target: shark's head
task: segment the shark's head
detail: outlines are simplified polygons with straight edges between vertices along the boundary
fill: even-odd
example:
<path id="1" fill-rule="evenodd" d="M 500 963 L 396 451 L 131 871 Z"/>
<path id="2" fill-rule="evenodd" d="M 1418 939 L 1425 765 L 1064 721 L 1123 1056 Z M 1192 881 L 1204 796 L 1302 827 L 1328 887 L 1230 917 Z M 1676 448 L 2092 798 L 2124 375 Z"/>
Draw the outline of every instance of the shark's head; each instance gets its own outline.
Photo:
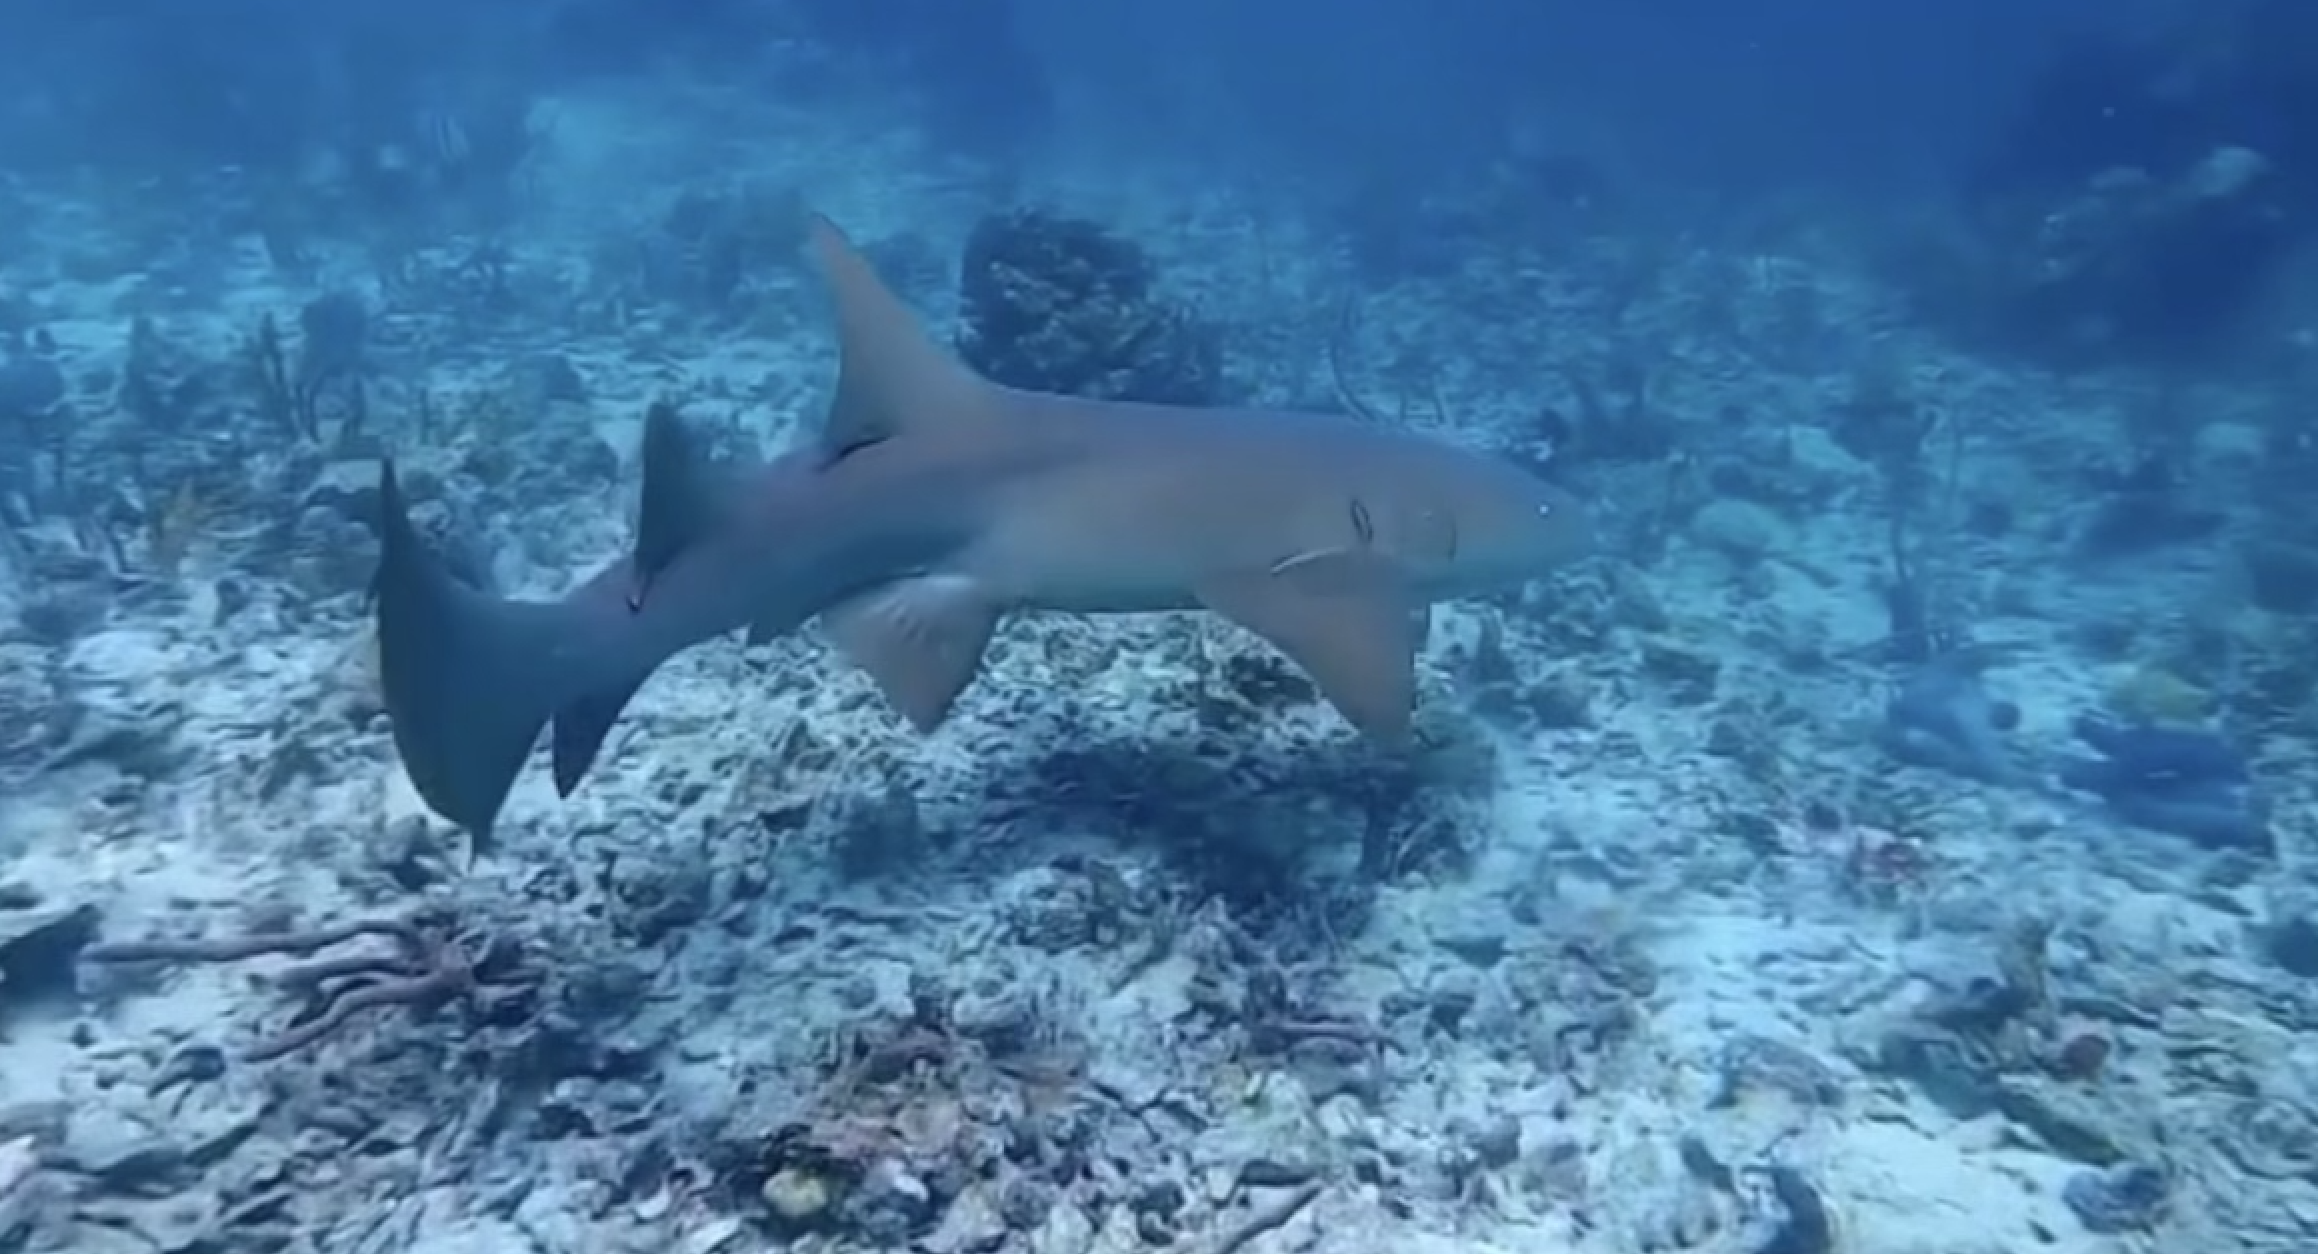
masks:
<path id="1" fill-rule="evenodd" d="M 1442 543 L 1433 546 L 1434 560 L 1424 563 L 1419 577 L 1439 596 L 1492 591 L 1525 583 L 1582 556 L 1591 546 L 1591 531 L 1584 507 L 1574 495 L 1511 464 L 1473 460 L 1461 467 L 1453 498 L 1438 507 L 1451 524 Z"/>

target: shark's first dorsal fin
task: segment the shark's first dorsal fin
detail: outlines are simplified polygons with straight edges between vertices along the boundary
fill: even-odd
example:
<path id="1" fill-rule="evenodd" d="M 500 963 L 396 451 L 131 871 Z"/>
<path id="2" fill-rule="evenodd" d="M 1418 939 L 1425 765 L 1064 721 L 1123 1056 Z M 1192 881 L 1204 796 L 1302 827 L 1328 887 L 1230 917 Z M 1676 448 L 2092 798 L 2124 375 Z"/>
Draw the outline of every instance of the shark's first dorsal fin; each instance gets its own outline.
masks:
<path id="1" fill-rule="evenodd" d="M 641 444 L 641 492 L 631 564 L 638 584 L 632 595 L 641 596 L 652 578 L 723 522 L 733 497 L 726 479 L 669 401 L 655 402 L 647 412 Z"/>
<path id="2" fill-rule="evenodd" d="M 815 214 L 810 229 L 811 250 L 831 289 L 840 348 L 840 376 L 821 436 L 833 450 L 848 450 L 910 432 L 957 428 L 991 421 L 994 387 L 929 339 L 915 314 L 893 293 L 833 221 Z"/>

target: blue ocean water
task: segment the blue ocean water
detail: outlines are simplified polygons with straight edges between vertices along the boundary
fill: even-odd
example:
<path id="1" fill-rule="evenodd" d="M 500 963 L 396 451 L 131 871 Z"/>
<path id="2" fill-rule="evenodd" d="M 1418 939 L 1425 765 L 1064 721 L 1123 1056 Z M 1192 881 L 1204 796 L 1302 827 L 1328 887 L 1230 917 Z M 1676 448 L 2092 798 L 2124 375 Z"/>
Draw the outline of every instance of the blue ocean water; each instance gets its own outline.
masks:
<path id="1" fill-rule="evenodd" d="M 2318 882 L 2309 871 L 2318 670 L 2318 16 L 2307 0 L 1461 3 L 1175 0 L 534 0 L 531 4 L 98 0 L 0 10 L 0 1250 L 345 1250 L 1911 1254 L 2318 1249 Z"/>

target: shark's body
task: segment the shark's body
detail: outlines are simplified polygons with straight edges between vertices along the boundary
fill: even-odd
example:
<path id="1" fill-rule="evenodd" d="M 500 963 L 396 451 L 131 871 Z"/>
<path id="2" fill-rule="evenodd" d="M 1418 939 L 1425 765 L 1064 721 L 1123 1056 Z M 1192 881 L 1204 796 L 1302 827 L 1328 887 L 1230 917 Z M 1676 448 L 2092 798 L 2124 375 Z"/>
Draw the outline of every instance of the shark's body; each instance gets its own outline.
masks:
<path id="1" fill-rule="evenodd" d="M 423 797 L 439 812 L 484 837 L 543 722 L 555 720 L 557 785 L 574 788 L 628 697 L 668 655 L 746 624 L 755 638 L 789 631 L 818 614 L 837 644 L 916 727 L 932 729 L 973 677 L 997 623 L 1019 609 L 1095 613 L 1208 608 L 1248 627 L 1286 652 L 1357 727 L 1387 741 L 1404 736 L 1410 715 L 1417 613 L 1433 601 L 1520 584 L 1582 552 L 1587 530 L 1573 498 L 1510 464 L 1440 441 L 1321 415 L 1134 405 L 1017 391 L 982 380 L 940 349 L 831 224 L 817 223 L 813 246 L 834 293 L 843 364 L 820 440 L 735 479 L 707 469 L 670 415 L 648 422 L 643 507 L 636 550 L 558 604 L 506 602 L 457 586 L 416 542 L 389 477 L 379 604 L 382 670 L 398 746 Z"/>

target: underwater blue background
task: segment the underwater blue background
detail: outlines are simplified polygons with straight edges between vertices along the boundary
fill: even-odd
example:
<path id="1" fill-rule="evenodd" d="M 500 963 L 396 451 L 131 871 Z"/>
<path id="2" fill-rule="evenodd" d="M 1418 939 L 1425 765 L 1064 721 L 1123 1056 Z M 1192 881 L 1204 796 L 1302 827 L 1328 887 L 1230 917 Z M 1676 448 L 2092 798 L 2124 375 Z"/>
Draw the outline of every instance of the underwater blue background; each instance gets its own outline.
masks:
<path id="1" fill-rule="evenodd" d="M 1029 0 L 1016 7 L 877 1 L 857 6 L 799 4 L 811 22 L 866 53 L 908 53 L 892 89 L 974 104 L 1002 125 L 1020 98 L 1055 93 L 1064 129 L 1103 129 L 1117 161 L 1244 152 L 1315 175 L 1432 159 L 1484 160 L 1520 118 L 1550 109 L 1583 115 L 1651 175 L 1758 189 L 1785 178 L 1859 186 L 1956 161 L 2015 100 L 2038 63 L 2078 32 L 2133 28 L 2166 7 L 2041 0 L 2026 4 L 1748 5 L 1658 2 L 1614 10 L 1564 3 L 1424 5 L 1077 4 Z M 257 160 L 285 129 L 338 125 L 443 81 L 490 79 L 508 91 L 548 91 L 587 76 L 674 73 L 769 89 L 764 43 L 790 25 L 775 5 L 709 0 L 676 10 L 614 0 L 479 9 L 360 1 L 321 7 L 276 0 L 230 0 L 195 13 L 156 3 L 111 1 L 83 6 L 15 5 L 8 56 L 22 116 L 10 147 L 27 156 L 53 144 L 89 161 L 175 143 L 184 161 Z"/>
<path id="2" fill-rule="evenodd" d="M 2318 1250 L 2318 774 L 2318 6 L 2303 0 L 1347 0 L 0 1 L 0 1250 L 1197 1251 L 1908 1254 Z M 815 630 L 691 648 L 642 688 L 579 789 L 529 763 L 486 850 L 428 808 L 394 742 L 373 631 L 384 463 L 435 554 L 477 596 L 556 598 L 637 540 L 644 413 L 666 403 L 737 463 L 812 445 L 836 372 L 826 285 L 801 261 L 812 212 L 838 221 L 946 351 L 1007 386 L 1178 406 L 1324 412 L 1510 459 L 1587 502 L 1593 551 L 1545 580 L 1435 607 L 1419 648 L 1416 744 L 1365 744 L 1288 659 L 1212 614 L 1011 615 L 948 723 L 916 733 Z"/>

